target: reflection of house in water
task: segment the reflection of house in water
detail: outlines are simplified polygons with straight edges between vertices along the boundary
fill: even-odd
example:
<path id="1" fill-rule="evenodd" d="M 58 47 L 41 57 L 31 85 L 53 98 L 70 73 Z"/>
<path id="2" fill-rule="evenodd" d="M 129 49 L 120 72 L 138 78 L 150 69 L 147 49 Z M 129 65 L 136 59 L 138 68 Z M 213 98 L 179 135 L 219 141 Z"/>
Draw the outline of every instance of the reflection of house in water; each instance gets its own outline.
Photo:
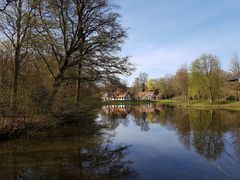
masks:
<path id="1" fill-rule="evenodd" d="M 114 115 L 115 117 L 124 118 L 133 111 L 137 113 L 155 113 L 159 114 L 163 109 L 163 106 L 153 105 L 154 104 L 149 104 L 147 105 L 134 106 L 128 105 L 111 105 L 103 106 L 103 111 L 109 115 L 113 116 Z"/>
<path id="2" fill-rule="evenodd" d="M 134 110 L 134 112 L 144 113 L 142 112 L 149 113 L 151 112 L 158 113 L 164 109 L 162 108 L 164 107 L 151 104 L 149 104 L 147 105 L 134 106 L 128 105 L 111 105 L 103 106 L 103 108 L 102 108 L 104 112 L 110 115 L 112 115 L 114 114 L 120 118 L 124 118 Z"/>
<path id="3" fill-rule="evenodd" d="M 139 106 L 133 109 L 138 112 L 143 112 L 148 113 L 153 112 L 158 113 L 163 110 L 163 107 L 162 106 L 158 106 L 153 104 L 147 104 L 149 105 Z"/>
<path id="4" fill-rule="evenodd" d="M 163 106 L 156 105 L 152 104 L 149 104 L 145 105 L 136 106 L 126 105 L 112 105 L 104 106 L 103 109 L 103 113 L 104 111 L 106 115 L 107 113 L 107 119 L 110 124 L 111 129 L 115 129 L 121 122 L 126 127 L 129 121 L 128 115 L 131 114 L 130 116 L 134 116 L 135 117 L 135 121 L 138 126 L 140 126 L 142 131 L 148 131 L 149 127 L 148 123 L 152 123 L 156 121 L 156 117 L 154 116 L 158 116 L 161 111 L 163 110 Z"/>
<path id="5" fill-rule="evenodd" d="M 120 118 L 126 118 L 129 113 L 131 113 L 131 106 L 119 105 L 111 105 L 107 106 L 104 106 L 103 109 L 108 115 Z"/>
<path id="6" fill-rule="evenodd" d="M 104 113 L 108 114 L 107 115 L 108 124 L 109 124 L 111 129 L 116 129 L 120 123 L 124 125 L 124 126 L 128 126 L 129 121 L 127 117 L 131 112 L 131 106 L 117 105 L 111 105 L 109 106 L 105 106 L 102 108 Z"/>

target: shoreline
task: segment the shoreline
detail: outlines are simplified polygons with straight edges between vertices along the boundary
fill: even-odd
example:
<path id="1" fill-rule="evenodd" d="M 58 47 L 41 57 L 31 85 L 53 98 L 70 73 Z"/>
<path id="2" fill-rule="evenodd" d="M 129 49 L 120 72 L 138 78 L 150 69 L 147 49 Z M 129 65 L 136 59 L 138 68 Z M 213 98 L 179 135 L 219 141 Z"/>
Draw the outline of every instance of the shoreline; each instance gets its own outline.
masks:
<path id="1" fill-rule="evenodd" d="M 141 105 L 154 103 L 155 104 L 171 104 L 180 107 L 191 108 L 195 108 L 200 109 L 198 108 L 207 109 L 216 109 L 229 110 L 240 111 L 240 101 L 216 101 L 212 103 L 206 100 L 197 100 L 185 101 L 169 99 L 164 99 L 166 100 L 142 100 L 124 101 L 109 101 L 103 102 L 103 105 Z"/>
<path id="2" fill-rule="evenodd" d="M 212 109 L 229 110 L 240 111 L 240 101 L 216 101 L 212 102 L 205 100 L 193 100 L 189 101 L 171 100 L 161 100 L 157 102 L 161 104 L 173 104 L 180 107 L 192 108 L 199 109 L 199 108 L 204 109 Z"/>

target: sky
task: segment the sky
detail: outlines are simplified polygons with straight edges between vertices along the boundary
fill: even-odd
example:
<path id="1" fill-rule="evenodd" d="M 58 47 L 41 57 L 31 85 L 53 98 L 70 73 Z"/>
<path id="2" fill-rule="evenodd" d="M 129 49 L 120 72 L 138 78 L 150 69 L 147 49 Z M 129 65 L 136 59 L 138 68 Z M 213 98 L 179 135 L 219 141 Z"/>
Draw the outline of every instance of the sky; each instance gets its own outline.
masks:
<path id="1" fill-rule="evenodd" d="M 130 77 L 125 78 L 130 85 L 136 76 L 141 72 L 146 72 L 150 78 L 156 78 L 175 73 L 179 67 L 184 64 L 190 65 L 193 60 L 205 53 L 210 53 L 217 56 L 220 59 L 222 68 L 228 70 L 231 57 L 235 54 L 240 54 L 240 0 L 115 0 L 114 2 L 122 8 L 118 10 L 122 17 L 121 22 L 122 26 L 128 29 L 128 39 L 123 46 L 121 54 L 130 56 L 131 62 L 135 64 L 137 69 Z"/>

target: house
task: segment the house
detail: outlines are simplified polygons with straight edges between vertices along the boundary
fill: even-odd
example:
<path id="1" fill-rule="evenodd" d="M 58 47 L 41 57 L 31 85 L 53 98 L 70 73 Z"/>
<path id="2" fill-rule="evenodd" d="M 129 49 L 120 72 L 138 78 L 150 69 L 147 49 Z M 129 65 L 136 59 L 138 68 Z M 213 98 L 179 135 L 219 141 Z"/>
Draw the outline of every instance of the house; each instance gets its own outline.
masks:
<path id="1" fill-rule="evenodd" d="M 240 82 L 240 77 L 233 77 L 228 80 L 231 82 L 236 82 L 236 81 Z"/>
<path id="2" fill-rule="evenodd" d="M 157 97 L 154 92 L 155 91 L 151 91 L 149 92 L 140 92 L 136 93 L 135 97 L 137 101 L 138 100 L 153 100 L 157 99 Z"/>
<path id="3" fill-rule="evenodd" d="M 132 96 L 130 92 L 126 91 L 128 92 L 122 92 L 115 96 L 115 100 L 132 100 Z"/>
<path id="4" fill-rule="evenodd" d="M 115 101 L 119 101 L 132 100 L 132 95 L 129 91 L 125 90 L 118 90 L 116 91 L 111 93 L 107 93 L 102 96 L 102 100 L 107 101 L 109 100 L 112 101 L 110 100 Z"/>
<path id="5" fill-rule="evenodd" d="M 102 100 L 105 101 L 118 101 L 135 100 L 152 100 L 161 99 L 161 95 L 159 93 L 156 93 L 156 89 L 155 91 L 141 92 L 132 92 L 132 93 L 128 90 L 123 90 L 119 89 L 119 90 L 114 91 L 116 92 L 107 93 L 102 96 Z M 157 95 L 155 94 L 159 94 Z"/>

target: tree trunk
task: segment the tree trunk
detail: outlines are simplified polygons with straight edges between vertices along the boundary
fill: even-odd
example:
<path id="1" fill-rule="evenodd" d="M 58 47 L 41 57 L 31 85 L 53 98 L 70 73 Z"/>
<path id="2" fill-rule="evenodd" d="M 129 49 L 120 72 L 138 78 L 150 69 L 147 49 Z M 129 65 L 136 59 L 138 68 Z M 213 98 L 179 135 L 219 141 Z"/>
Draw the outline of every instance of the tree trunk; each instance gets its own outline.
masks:
<path id="1" fill-rule="evenodd" d="M 11 105 L 12 110 L 15 111 L 16 111 L 17 107 L 18 90 L 19 78 L 19 59 L 18 61 L 19 53 L 17 52 L 15 53 L 14 66 L 13 75 L 12 90 Z"/>
<path id="2" fill-rule="evenodd" d="M 80 100 L 80 96 L 81 84 L 81 78 L 80 80 L 82 69 L 82 65 L 80 64 L 78 68 L 78 78 L 80 79 L 77 80 L 76 89 L 76 96 L 75 100 L 76 104 L 79 104 Z"/>
<path id="3" fill-rule="evenodd" d="M 14 52 L 13 77 L 12 90 L 11 107 L 14 113 L 16 111 L 17 107 L 18 89 L 19 80 L 20 62 L 20 57 L 21 45 L 20 41 L 21 37 L 21 27 L 22 9 L 22 1 L 20 0 L 17 3 L 17 10 L 18 16 L 16 20 L 16 42 Z"/>
<path id="4" fill-rule="evenodd" d="M 62 77 L 60 74 L 55 80 L 53 85 L 53 89 L 49 99 L 49 107 L 51 111 L 52 109 L 52 108 L 55 98 L 62 83 Z"/>
<path id="5" fill-rule="evenodd" d="M 214 100 L 212 92 L 210 92 L 210 102 L 212 103 Z"/>
<path id="6" fill-rule="evenodd" d="M 80 96 L 81 84 L 81 80 L 79 79 L 77 80 L 76 93 L 76 99 L 75 100 L 77 104 L 80 102 Z"/>
<path id="7" fill-rule="evenodd" d="M 1 98 L 3 101 L 4 97 L 4 61 L 2 58 L 1 65 L 1 87 L 0 85 L 1 91 Z"/>
<path id="8" fill-rule="evenodd" d="M 239 87 L 240 83 L 238 81 L 237 83 L 237 97 L 238 101 L 240 101 L 239 94 Z"/>
<path id="9" fill-rule="evenodd" d="M 142 92 L 145 92 L 145 84 L 142 84 Z"/>

